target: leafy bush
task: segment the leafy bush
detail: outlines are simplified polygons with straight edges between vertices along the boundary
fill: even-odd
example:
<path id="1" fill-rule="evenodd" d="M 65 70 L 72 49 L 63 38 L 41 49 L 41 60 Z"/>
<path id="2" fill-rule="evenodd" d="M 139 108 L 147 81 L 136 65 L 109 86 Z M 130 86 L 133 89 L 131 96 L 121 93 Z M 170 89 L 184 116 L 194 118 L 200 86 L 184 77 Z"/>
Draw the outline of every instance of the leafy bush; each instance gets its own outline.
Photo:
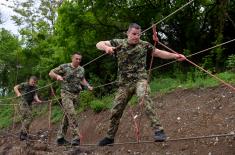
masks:
<path id="1" fill-rule="evenodd" d="M 91 102 L 90 105 L 91 109 L 94 111 L 98 113 L 107 108 L 104 102 L 103 102 L 99 100 L 95 100 Z"/>
<path id="2" fill-rule="evenodd" d="M 234 69 L 235 67 L 235 54 L 231 55 L 230 55 L 227 60 L 226 62 L 227 64 L 227 68 L 232 69 Z"/>
<path id="3" fill-rule="evenodd" d="M 96 99 L 93 93 L 89 91 L 82 91 L 80 95 L 79 103 L 80 101 L 79 106 L 79 111 L 82 111 L 89 107 L 90 103 L 94 100 Z"/>
<path id="4" fill-rule="evenodd" d="M 54 123 L 58 122 L 62 119 L 63 113 L 63 111 L 62 111 L 60 106 L 56 105 L 52 106 L 52 111 L 51 122 Z"/>

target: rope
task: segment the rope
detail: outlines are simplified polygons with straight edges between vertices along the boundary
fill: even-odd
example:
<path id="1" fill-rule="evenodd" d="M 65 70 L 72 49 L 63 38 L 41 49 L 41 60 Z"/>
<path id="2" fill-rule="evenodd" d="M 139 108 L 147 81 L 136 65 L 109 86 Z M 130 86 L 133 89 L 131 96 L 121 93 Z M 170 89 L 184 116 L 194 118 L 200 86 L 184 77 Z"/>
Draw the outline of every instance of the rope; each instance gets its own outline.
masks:
<path id="1" fill-rule="evenodd" d="M 118 83 L 118 81 L 115 81 L 108 83 L 94 87 L 92 88 L 95 89 L 109 85 L 116 83 Z"/>
<path id="2" fill-rule="evenodd" d="M 52 135 L 51 130 L 51 122 L 52 108 L 52 100 L 51 100 L 48 105 L 48 132 L 49 130 L 48 135 L 48 142 L 51 142 L 51 133 Z M 54 92 L 52 86 L 50 86 L 51 94 L 52 97 Z"/>
<path id="3" fill-rule="evenodd" d="M 187 61 L 201 70 L 205 72 L 222 83 L 228 87 L 234 90 L 235 92 L 235 88 L 231 85 L 227 83 L 223 80 L 212 74 L 208 71 L 198 65 L 186 58 L 186 62 Z M 159 44 L 172 52 L 176 54 L 180 54 L 178 53 L 172 49 L 163 44 L 164 43 L 159 42 Z"/>
<path id="4" fill-rule="evenodd" d="M 189 137 L 177 138 L 169 138 L 164 142 L 172 142 L 185 141 L 194 140 L 205 139 L 223 137 L 234 137 L 235 135 L 235 133 L 233 132 L 229 132 L 231 133 L 217 134 L 208 135 L 200 136 Z M 132 145 L 141 144 L 156 144 L 160 142 L 157 142 L 149 140 L 143 140 L 138 142 L 136 141 L 122 142 L 118 142 L 111 144 L 107 145 L 110 146 L 119 145 L 134 144 Z M 81 144 L 80 146 L 73 146 L 74 148 L 77 147 L 87 147 L 91 146 L 100 147 L 96 144 L 89 143 L 85 144 Z M 15 134 L 3 131 L 0 133 L 6 135 L 11 136 L 17 138 L 19 137 Z M 27 139 L 27 141 L 32 142 L 43 142 L 37 140 Z M 54 145 L 58 145 L 55 143 L 48 143 L 48 142 L 45 144 Z"/>
<path id="5" fill-rule="evenodd" d="M 191 57 L 198 54 L 205 52 L 218 47 L 222 46 L 235 41 L 235 39 L 234 39 L 227 41 L 223 43 L 213 46 L 203 50 L 197 52 L 193 54 L 187 56 L 187 58 Z M 162 65 L 156 67 L 151 70 L 153 70 L 157 69 L 170 64 L 178 61 L 176 60 L 169 62 Z"/>
<path id="6" fill-rule="evenodd" d="M 150 81 L 151 74 L 151 70 L 153 63 L 153 61 L 154 57 L 152 52 L 151 59 L 149 69 L 147 80 L 146 85 L 145 83 L 145 87 L 144 94 L 139 103 L 140 109 L 139 120 L 137 125 L 136 119 L 138 115 L 135 116 L 132 110 L 131 109 L 130 107 L 130 111 L 132 118 L 133 116 L 134 127 L 136 135 L 136 139 L 138 143 L 141 139 L 140 137 L 141 127 L 140 129 L 141 123 L 141 119 L 143 114 L 144 108 L 144 103 L 145 97 L 147 94 L 148 84 Z M 156 25 L 153 25 L 152 27 L 153 33 L 154 47 L 156 47 L 158 40 L 156 28 Z M 154 48 L 153 50 L 155 50 Z"/>
<path id="7" fill-rule="evenodd" d="M 18 69 L 19 63 L 18 52 L 17 50 L 16 57 L 16 71 L 15 84 L 16 86 L 18 79 L 18 75 L 19 67 Z M 13 116 L 13 120 L 12 129 L 16 128 L 15 127 L 15 123 L 16 119 L 17 108 L 15 104 L 13 104 L 14 113 Z"/>
<path id="8" fill-rule="evenodd" d="M 44 88 L 48 87 L 55 83 L 57 81 L 55 81 L 49 84 L 36 89 L 28 92 L 26 93 L 24 93 L 20 96 L 23 96 L 32 92 L 43 89 Z M 0 102 L 4 100 L 8 100 L 18 98 L 20 97 L 16 96 L 15 97 L 11 97 L 2 99 L 0 99 Z"/>
<path id="9" fill-rule="evenodd" d="M 32 92 L 35 91 L 48 87 L 52 85 L 58 81 L 53 81 L 55 82 L 50 83 L 47 85 L 41 87 L 32 91 L 30 91 L 21 95 L 22 96 L 23 96 Z M 97 60 L 107 54 L 105 53 L 92 60 L 84 65 L 82 66 L 84 67 L 93 62 Z M 2 99 L 0 99 L 0 102 L 6 100 L 8 100 L 18 98 L 16 95 L 15 97 L 11 97 Z"/>
<path id="10" fill-rule="evenodd" d="M 232 39 L 223 43 L 213 46 L 197 52 L 193 54 L 186 56 L 186 58 L 187 58 L 200 54 L 215 48 L 228 44 L 235 41 L 235 37 L 234 39 Z M 169 62 L 159 66 L 155 67 L 150 70 L 153 70 L 158 69 L 173 63 L 178 61 L 176 60 Z M 94 89 L 109 85 L 116 83 L 118 83 L 118 81 L 114 81 L 109 83 L 108 83 L 94 87 L 93 87 Z M 4 99 L 0 99 L 0 102 L 4 100 L 10 99 L 14 99 L 12 98 L 2 98 Z M 0 103 L 0 105 L 19 105 L 17 104 L 4 104 Z M 45 102 L 49 102 L 50 100 L 46 101 L 42 101 Z M 16 98 L 15 96 L 14 98 Z M 55 100 L 54 98 L 53 100 Z"/>
<path id="11" fill-rule="evenodd" d="M 142 34 L 151 29 L 153 26 L 158 24 L 165 20 L 176 13 L 181 10 L 185 7 L 192 3 L 194 0 L 192 0 L 190 1 L 184 5 L 182 6 L 178 9 L 173 12 L 161 20 L 157 22 L 150 27 L 141 32 L 141 34 Z"/>
<path id="12" fill-rule="evenodd" d="M 70 116 L 68 115 L 63 107 L 64 106 L 60 103 L 59 98 L 57 98 L 54 91 L 52 87 L 51 86 L 52 94 L 56 99 L 56 100 L 61 107 L 62 110 L 64 114 L 64 116 L 67 116 L 69 123 L 69 125 L 72 124 L 72 125 L 75 129 L 74 123 L 73 125 L 71 122 L 72 122 Z M 80 140 L 80 144 L 82 141 L 82 136 L 80 132 L 81 131 L 77 131 L 77 135 L 78 133 Z"/>
<path id="13" fill-rule="evenodd" d="M 118 83 L 118 81 L 115 81 L 108 83 L 94 87 L 92 88 L 95 89 L 109 85 L 116 83 Z M 57 101 L 57 99 L 51 99 L 49 100 L 43 101 L 40 103 L 47 103 L 53 101 Z M 0 107 L 2 105 L 19 105 L 17 104 L 8 104 L 0 103 Z M 58 97 L 56 98 L 60 98 L 62 97 Z M 83 89 L 82 91 L 84 91 Z"/>
<path id="14" fill-rule="evenodd" d="M 83 67 L 84 67 L 95 61 L 104 56 L 108 54 L 106 53 L 105 53 L 101 55 L 87 63 L 82 66 Z"/>
<path id="15" fill-rule="evenodd" d="M 210 135 L 204 136 L 192 137 L 178 138 L 172 139 L 168 139 L 164 142 L 175 142 L 185 140 L 189 140 L 204 139 L 211 138 L 222 137 L 226 137 L 235 136 L 235 134 L 233 133 L 229 133 L 231 134 L 226 134 Z M 132 142 L 122 142 L 114 143 L 107 146 L 119 145 L 134 144 L 148 144 L 153 143 L 155 144 L 160 142 L 150 141 L 140 141 L 138 142 L 134 141 Z M 83 146 L 97 146 L 97 144 L 82 144 L 84 145 L 80 145 Z"/>

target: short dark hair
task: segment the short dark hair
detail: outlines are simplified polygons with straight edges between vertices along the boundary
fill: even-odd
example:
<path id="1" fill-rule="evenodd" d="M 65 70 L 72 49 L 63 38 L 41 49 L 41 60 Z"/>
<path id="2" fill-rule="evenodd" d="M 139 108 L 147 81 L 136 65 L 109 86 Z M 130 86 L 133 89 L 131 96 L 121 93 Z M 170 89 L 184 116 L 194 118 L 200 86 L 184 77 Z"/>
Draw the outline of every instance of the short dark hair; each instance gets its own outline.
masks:
<path id="1" fill-rule="evenodd" d="M 72 56 L 77 55 L 78 55 L 82 56 L 80 52 L 76 51 L 72 54 Z"/>
<path id="2" fill-rule="evenodd" d="M 38 78 L 35 76 L 30 76 L 29 81 L 31 79 L 35 81 L 37 81 Z"/>
<path id="3" fill-rule="evenodd" d="M 129 26 L 128 31 L 132 28 L 139 29 L 141 29 L 141 26 L 136 23 L 131 23 Z"/>

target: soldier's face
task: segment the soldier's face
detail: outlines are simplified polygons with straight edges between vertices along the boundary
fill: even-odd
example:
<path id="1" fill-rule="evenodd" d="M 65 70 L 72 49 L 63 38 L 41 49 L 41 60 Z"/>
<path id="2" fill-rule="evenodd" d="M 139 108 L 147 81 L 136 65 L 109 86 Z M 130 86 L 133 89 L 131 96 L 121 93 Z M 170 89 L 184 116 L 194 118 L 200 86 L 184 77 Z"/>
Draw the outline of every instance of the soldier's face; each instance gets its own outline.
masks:
<path id="1" fill-rule="evenodd" d="M 76 54 L 72 56 L 72 64 L 75 66 L 81 65 L 80 64 L 82 57 L 81 55 Z"/>
<path id="2" fill-rule="evenodd" d="M 132 28 L 127 31 L 128 41 L 129 44 L 138 44 L 140 39 L 141 33 L 141 29 Z"/>
<path id="3" fill-rule="evenodd" d="M 29 80 L 29 85 L 32 86 L 36 86 L 37 82 L 36 80 L 32 79 Z"/>

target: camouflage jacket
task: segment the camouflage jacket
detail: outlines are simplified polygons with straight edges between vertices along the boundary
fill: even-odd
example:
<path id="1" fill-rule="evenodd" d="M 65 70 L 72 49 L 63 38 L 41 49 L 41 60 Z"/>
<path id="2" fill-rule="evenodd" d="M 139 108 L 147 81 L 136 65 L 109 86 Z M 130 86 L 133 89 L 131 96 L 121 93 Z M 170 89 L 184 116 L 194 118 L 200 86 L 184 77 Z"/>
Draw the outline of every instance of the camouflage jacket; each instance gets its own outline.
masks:
<path id="1" fill-rule="evenodd" d="M 153 45 L 145 41 L 140 40 L 139 44 L 133 45 L 128 44 L 127 39 L 112 39 L 114 40 L 110 40 L 111 45 L 115 47 L 121 45 L 121 49 L 117 51 L 116 50 L 116 54 L 118 66 L 118 70 L 119 82 L 123 83 L 127 83 L 134 82 L 137 80 L 142 79 L 147 79 L 146 62 L 147 56 L 147 52 L 150 51 L 154 51 L 152 50 L 156 48 Z"/>
<path id="2" fill-rule="evenodd" d="M 80 66 L 76 68 L 73 68 L 71 65 L 71 63 L 66 63 L 68 64 L 63 64 L 52 70 L 55 73 L 60 75 L 65 79 L 62 82 L 61 90 L 65 90 L 71 93 L 79 93 L 81 89 L 81 81 L 83 80 L 84 76 L 84 68 Z"/>
<path id="3" fill-rule="evenodd" d="M 27 83 L 29 82 L 25 82 L 18 85 L 20 86 L 18 88 L 20 92 L 21 93 L 24 100 L 29 104 L 31 104 L 33 102 L 35 94 L 36 94 L 36 90 L 37 88 L 36 86 L 32 86 Z"/>

